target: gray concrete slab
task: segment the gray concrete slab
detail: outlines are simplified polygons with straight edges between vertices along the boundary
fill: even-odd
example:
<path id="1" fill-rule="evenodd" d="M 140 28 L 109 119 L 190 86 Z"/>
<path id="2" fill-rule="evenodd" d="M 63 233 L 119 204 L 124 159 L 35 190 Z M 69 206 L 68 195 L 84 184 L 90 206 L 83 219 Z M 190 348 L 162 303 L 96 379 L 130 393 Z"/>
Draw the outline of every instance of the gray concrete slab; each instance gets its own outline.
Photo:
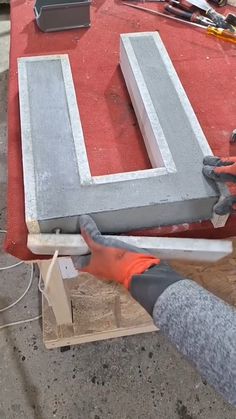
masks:
<path id="1" fill-rule="evenodd" d="M 42 343 L 42 333 L 40 323 L 36 322 L 0 331 L 0 350 L 1 354 L 0 371 L 0 419 L 9 419 L 144 419 L 235 419 L 236 411 L 226 403 L 204 382 L 194 370 L 172 347 L 159 333 L 136 336 L 74 347 L 69 351 L 62 353 L 58 350 L 46 351 Z M 9 27 L 9 15 L 2 15 L 0 10 L 0 48 L 1 52 L 0 71 L 1 106 L 0 137 L 0 157 L 3 164 L 0 181 L 0 228 L 4 228 L 6 224 L 6 104 L 9 39 L 8 31 Z M 0 307 L 17 298 L 27 285 L 29 266 L 23 266 L 0 274 L 0 282 L 1 290 Z M 41 310 L 35 279 L 32 289 L 22 302 L 13 309 L 0 316 L 0 324 L 35 315 Z M 13 262 L 13 258 L 0 251 L 0 266 Z"/>
<path id="2" fill-rule="evenodd" d="M 20 101 L 25 194 L 26 220 L 29 231 L 33 233 L 41 232 L 48 233 L 57 228 L 66 233 L 79 231 L 78 216 L 87 213 L 92 214 L 102 232 L 112 233 L 147 227 L 170 225 L 209 219 L 212 215 L 213 206 L 217 202 L 219 194 L 214 184 L 206 180 L 202 174 L 202 164 L 203 156 L 212 153 L 209 146 L 158 33 L 151 33 L 123 35 L 121 39 L 121 66 L 137 115 L 142 114 L 135 105 L 138 101 L 131 84 L 136 85 L 136 90 L 142 97 L 140 105 L 146 118 L 138 118 L 154 169 L 120 174 L 92 177 L 90 172 L 79 113 L 77 106 L 69 61 L 66 55 L 38 57 L 25 57 L 18 60 L 19 87 Z M 146 131 L 153 132 L 154 137 L 152 143 Z"/>

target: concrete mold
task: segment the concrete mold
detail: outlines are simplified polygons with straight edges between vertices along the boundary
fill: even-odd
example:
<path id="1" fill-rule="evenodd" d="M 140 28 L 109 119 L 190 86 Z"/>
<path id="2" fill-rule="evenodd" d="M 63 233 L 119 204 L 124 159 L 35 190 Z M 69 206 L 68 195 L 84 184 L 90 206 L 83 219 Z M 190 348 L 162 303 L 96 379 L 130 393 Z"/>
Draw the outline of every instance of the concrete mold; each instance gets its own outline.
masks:
<path id="1" fill-rule="evenodd" d="M 31 233 L 49 233 L 55 228 L 59 228 L 66 233 L 78 232 L 78 217 L 82 214 L 91 214 L 102 232 L 113 233 L 148 227 L 167 225 L 211 219 L 213 206 L 218 201 L 219 191 L 202 176 L 202 158 L 212 153 L 189 101 L 159 35 L 155 32 L 144 33 L 120 35 L 120 64 L 152 165 L 152 169 L 101 176 L 91 176 L 90 170 L 68 56 L 64 55 L 26 57 L 18 59 L 21 128 L 25 195 L 25 215 L 28 228 Z"/>

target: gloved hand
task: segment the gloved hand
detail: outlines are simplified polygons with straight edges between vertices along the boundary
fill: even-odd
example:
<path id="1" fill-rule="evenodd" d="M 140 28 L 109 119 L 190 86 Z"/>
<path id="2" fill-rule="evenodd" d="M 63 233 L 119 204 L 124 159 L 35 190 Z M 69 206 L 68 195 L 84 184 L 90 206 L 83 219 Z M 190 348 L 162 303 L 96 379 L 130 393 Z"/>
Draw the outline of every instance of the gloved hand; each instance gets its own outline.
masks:
<path id="1" fill-rule="evenodd" d="M 141 274 L 152 266 L 160 264 L 160 260 L 141 249 L 126 244 L 121 241 L 115 239 L 103 237 L 97 227 L 95 223 L 91 217 L 87 215 L 83 215 L 79 217 L 81 233 L 91 251 L 91 258 L 89 264 L 81 269 L 81 271 L 90 273 L 99 277 L 117 282 L 124 285 L 128 290 L 133 275 Z"/>
<path id="2" fill-rule="evenodd" d="M 221 158 L 213 156 L 206 156 L 203 161 L 204 166 L 203 167 L 203 174 L 207 177 L 217 182 L 227 182 L 236 183 L 236 157 Z M 214 207 L 214 212 L 219 215 L 223 215 L 231 213 L 235 210 L 236 196 L 226 196 L 223 200 L 218 202 Z"/>
<path id="3" fill-rule="evenodd" d="M 221 158 L 213 156 L 206 156 L 203 161 L 204 166 L 203 167 L 203 174 L 209 178 L 216 181 L 217 182 L 231 182 L 236 183 L 236 157 Z"/>

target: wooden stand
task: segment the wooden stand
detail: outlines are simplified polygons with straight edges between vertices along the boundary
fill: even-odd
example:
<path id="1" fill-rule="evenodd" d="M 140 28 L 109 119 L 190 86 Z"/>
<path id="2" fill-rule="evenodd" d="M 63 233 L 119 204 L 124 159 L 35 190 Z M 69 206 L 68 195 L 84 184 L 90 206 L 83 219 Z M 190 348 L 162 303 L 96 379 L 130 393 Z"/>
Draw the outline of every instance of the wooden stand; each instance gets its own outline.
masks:
<path id="1" fill-rule="evenodd" d="M 43 296 L 43 339 L 46 347 L 50 349 L 52 348 L 111 338 L 153 331 L 157 330 L 153 324 L 152 319 L 138 303 L 134 301 L 128 292 L 122 287 L 116 284 L 97 280 L 96 278 L 88 274 L 80 274 L 77 278 L 64 280 L 65 291 L 66 299 L 61 299 L 58 307 L 56 300 L 58 295 L 56 282 L 54 277 L 54 296 L 51 307 Z M 181 273 L 187 278 L 191 278 L 201 285 L 229 303 L 236 306 L 236 241 L 234 241 L 234 250 L 233 254 L 217 263 L 207 263 L 171 262 L 172 267 Z M 65 315 L 66 322 L 62 319 L 56 321 L 55 310 L 55 304 Z M 68 300 L 71 304 L 71 316 L 68 317 Z M 39 265 L 42 273 L 43 264 L 48 264 L 48 261 L 41 261 Z"/>
<path id="2" fill-rule="evenodd" d="M 153 331 L 157 330 L 151 318 L 141 306 L 133 300 L 129 293 L 122 287 L 115 284 L 99 281 L 94 277 L 88 274 L 81 274 L 75 279 L 64 281 L 72 303 L 72 313 L 73 323 L 65 325 L 58 325 L 54 316 L 52 307 L 49 306 L 45 298 L 43 296 L 43 339 L 46 347 L 50 349 L 57 347 L 112 338 Z"/>

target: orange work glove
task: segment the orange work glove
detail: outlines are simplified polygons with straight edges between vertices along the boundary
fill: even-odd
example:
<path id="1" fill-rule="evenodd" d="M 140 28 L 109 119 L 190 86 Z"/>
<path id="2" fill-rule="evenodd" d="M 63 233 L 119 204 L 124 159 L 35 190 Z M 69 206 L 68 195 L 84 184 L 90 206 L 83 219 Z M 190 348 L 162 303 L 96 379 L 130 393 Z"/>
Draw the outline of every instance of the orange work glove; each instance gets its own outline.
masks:
<path id="1" fill-rule="evenodd" d="M 81 271 L 90 273 L 99 277 L 117 282 L 124 285 L 128 290 L 133 275 L 141 274 L 149 268 L 160 263 L 160 260 L 141 249 L 126 244 L 121 241 L 112 238 L 106 238 L 102 236 L 95 223 L 91 217 L 87 215 L 83 215 L 79 218 L 81 233 L 91 251 L 91 258 L 89 264 L 81 269 Z"/>

